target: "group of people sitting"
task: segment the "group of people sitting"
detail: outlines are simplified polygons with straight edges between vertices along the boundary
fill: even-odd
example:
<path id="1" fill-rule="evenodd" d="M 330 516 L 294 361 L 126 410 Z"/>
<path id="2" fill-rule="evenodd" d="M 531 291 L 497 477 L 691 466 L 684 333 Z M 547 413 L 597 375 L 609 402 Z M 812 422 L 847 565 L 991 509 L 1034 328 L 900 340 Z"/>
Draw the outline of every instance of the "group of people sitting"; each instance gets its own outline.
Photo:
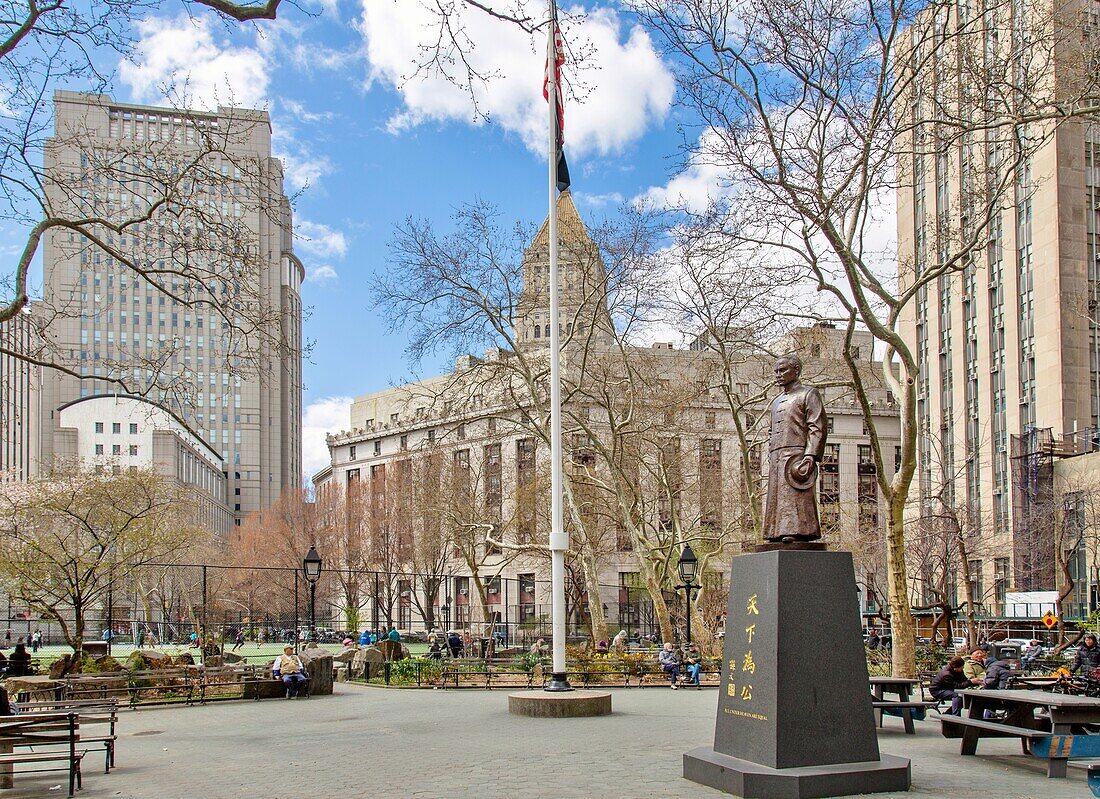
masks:
<path id="1" fill-rule="evenodd" d="M 975 649 L 968 658 L 954 657 L 932 677 L 929 688 L 931 696 L 940 701 L 950 701 L 951 707 L 946 713 L 960 715 L 963 697 L 958 692 L 968 688 L 980 687 L 988 689 L 1005 689 L 1009 687 L 1011 677 L 1019 673 L 1016 661 L 1009 659 L 992 660 L 990 656 L 990 646 L 986 644 Z M 1100 648 L 1095 634 L 1086 634 L 1081 645 L 1078 649 L 1070 672 L 1076 674 L 1081 671 L 1090 674 L 1100 669 Z M 1039 643 L 1036 639 L 1028 643 L 1029 652 L 1034 650 Z"/>
<path id="2" fill-rule="evenodd" d="M 658 662 L 665 674 L 669 676 L 671 688 L 676 691 L 682 674 L 684 682 L 692 684 L 698 689 L 700 685 L 700 673 L 702 666 L 702 659 L 697 646 L 693 643 L 687 643 L 679 653 L 672 642 L 666 642 L 658 655 Z"/>

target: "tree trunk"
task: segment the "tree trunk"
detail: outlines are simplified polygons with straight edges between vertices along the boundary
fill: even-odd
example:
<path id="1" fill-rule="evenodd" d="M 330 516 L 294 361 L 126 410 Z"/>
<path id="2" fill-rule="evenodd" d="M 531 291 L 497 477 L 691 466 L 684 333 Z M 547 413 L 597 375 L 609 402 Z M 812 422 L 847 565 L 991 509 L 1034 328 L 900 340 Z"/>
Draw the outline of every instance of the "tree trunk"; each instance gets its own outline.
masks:
<path id="1" fill-rule="evenodd" d="M 598 577 L 598 567 L 594 553 L 586 541 L 580 548 L 579 554 L 584 576 L 586 590 L 589 598 L 588 603 L 592 635 L 594 642 L 603 641 L 609 641 L 607 621 L 604 613 Z"/>
<path id="2" fill-rule="evenodd" d="M 890 498 L 887 543 L 888 593 L 892 642 L 892 673 L 894 677 L 916 678 L 915 654 L 915 626 L 908 599 L 908 586 L 904 539 L 904 501 L 895 494 Z"/>

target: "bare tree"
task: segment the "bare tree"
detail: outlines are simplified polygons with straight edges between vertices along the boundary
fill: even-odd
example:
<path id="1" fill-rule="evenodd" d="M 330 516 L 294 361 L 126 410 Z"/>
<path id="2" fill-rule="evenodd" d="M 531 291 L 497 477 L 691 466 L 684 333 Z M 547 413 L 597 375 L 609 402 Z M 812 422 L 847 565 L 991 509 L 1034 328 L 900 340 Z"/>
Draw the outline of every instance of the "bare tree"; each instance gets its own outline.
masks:
<path id="1" fill-rule="evenodd" d="M 86 634 L 86 614 L 102 600 L 111 585 L 124 585 L 133 574 L 147 565 L 175 559 L 200 538 L 199 530 L 190 522 L 191 491 L 150 469 L 135 469 L 115 474 L 102 470 L 89 472 L 76 465 L 59 465 L 48 477 L 25 483 L 5 483 L 0 494 L 0 575 L 9 593 L 57 624 L 79 660 Z"/>

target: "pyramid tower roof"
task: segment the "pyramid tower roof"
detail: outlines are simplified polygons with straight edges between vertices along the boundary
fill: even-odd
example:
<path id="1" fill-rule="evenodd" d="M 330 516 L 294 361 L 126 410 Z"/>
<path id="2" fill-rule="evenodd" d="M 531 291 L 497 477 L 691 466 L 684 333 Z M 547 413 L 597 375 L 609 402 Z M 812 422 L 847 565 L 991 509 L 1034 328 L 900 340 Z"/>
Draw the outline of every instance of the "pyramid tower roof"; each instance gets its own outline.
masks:
<path id="1" fill-rule="evenodd" d="M 571 193 L 568 189 L 560 193 L 557 201 L 558 229 L 559 240 L 566 244 L 592 246 L 594 243 L 586 228 L 572 199 Z M 531 248 L 545 248 L 549 246 L 549 216 L 543 223 L 531 244 Z"/>

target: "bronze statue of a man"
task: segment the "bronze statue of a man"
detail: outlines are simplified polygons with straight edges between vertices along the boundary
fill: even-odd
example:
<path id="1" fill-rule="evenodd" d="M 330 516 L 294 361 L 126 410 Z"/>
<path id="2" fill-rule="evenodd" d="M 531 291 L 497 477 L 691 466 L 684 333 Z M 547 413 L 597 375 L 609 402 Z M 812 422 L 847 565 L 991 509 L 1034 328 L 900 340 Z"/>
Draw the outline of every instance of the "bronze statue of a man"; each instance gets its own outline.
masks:
<path id="1" fill-rule="evenodd" d="M 784 390 L 772 403 L 770 413 L 769 471 L 763 534 L 766 541 L 779 542 L 813 541 L 821 537 L 815 490 L 818 463 L 823 455 L 827 434 L 827 424 L 823 401 L 818 389 L 801 384 L 802 361 L 795 355 L 785 355 L 777 360 L 774 368 L 775 383 Z"/>

